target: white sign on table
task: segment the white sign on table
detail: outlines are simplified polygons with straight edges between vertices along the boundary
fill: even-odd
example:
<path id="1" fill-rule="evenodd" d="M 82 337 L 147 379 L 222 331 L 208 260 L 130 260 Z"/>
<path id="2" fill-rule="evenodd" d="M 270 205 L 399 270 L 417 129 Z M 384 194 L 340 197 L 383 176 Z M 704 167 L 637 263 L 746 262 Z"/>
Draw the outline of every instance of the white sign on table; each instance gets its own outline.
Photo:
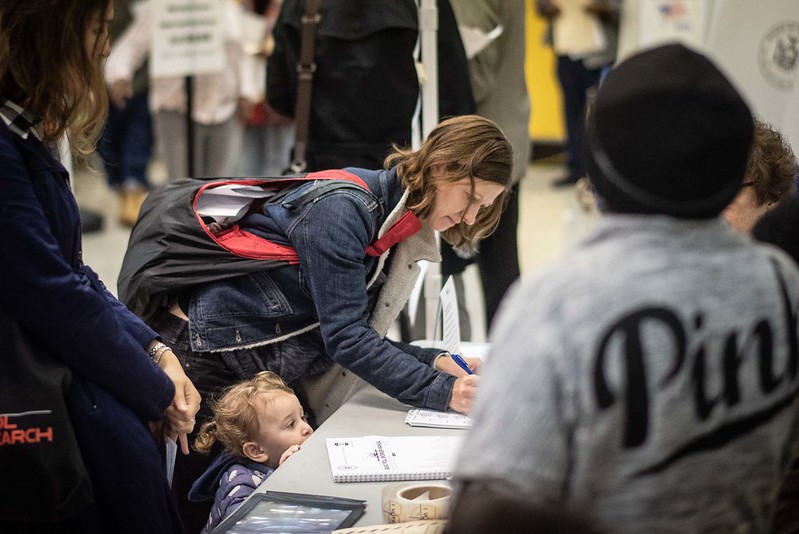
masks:
<path id="1" fill-rule="evenodd" d="M 453 278 L 450 276 L 442 287 L 439 298 L 439 303 L 442 314 L 442 348 L 451 353 L 456 353 L 460 352 L 460 340 L 461 342 L 457 295 Z"/>

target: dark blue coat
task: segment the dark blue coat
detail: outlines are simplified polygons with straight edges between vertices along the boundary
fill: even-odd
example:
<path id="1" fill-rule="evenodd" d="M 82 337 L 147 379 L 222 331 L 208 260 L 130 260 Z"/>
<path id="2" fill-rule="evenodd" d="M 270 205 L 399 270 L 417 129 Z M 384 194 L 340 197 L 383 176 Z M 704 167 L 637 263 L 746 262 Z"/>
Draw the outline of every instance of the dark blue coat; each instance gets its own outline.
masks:
<path id="1" fill-rule="evenodd" d="M 162 460 L 145 422 L 159 420 L 174 396 L 174 387 L 168 377 L 150 360 L 144 347 L 157 335 L 109 293 L 93 271 L 82 262 L 79 210 L 68 184 L 68 174 L 49 148 L 30 134 L 25 141 L 0 121 L 0 225 L 4 236 L 0 242 L 0 308 L 15 319 L 27 336 L 71 368 L 75 377 L 66 398 L 95 493 L 95 505 L 71 526 L 83 532 L 169 532 L 182 531 L 171 501 Z"/>

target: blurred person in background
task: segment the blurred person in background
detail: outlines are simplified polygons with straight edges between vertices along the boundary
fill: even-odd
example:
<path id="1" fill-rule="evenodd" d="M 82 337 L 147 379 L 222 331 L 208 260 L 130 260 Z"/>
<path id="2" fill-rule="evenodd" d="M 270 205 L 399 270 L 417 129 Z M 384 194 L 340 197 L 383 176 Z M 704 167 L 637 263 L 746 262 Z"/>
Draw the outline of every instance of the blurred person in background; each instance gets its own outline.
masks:
<path id="1" fill-rule="evenodd" d="M 148 169 L 153 153 L 153 142 L 152 121 L 149 109 L 149 88 L 148 63 L 146 59 L 131 78 L 119 79 L 108 87 L 110 99 L 109 112 L 103 132 L 98 142 L 97 150 L 103 161 L 108 185 L 119 196 L 119 223 L 125 226 L 133 226 L 150 185 Z M 115 17 L 110 29 L 113 56 L 114 48 L 113 44 L 133 22 L 135 9 L 139 3 L 135 0 L 114 0 Z"/>
<path id="2" fill-rule="evenodd" d="M 536 12 L 549 21 L 545 41 L 555 49 L 558 80 L 562 91 L 564 119 L 566 130 L 566 173 L 551 185 L 557 187 L 572 186 L 586 174 L 583 158 L 584 126 L 587 108 L 591 93 L 596 91 L 601 78 L 615 61 L 618 42 L 619 20 L 622 0 L 589 0 L 583 8 L 584 12 L 596 18 L 601 34 L 600 45 L 597 50 L 586 52 L 565 52 L 555 41 L 553 25 L 558 18 L 564 16 L 558 0 L 536 0 Z"/>
<path id="3" fill-rule="evenodd" d="M 796 158 L 790 145 L 780 132 L 761 119 L 755 116 L 755 134 L 752 149 L 750 153 L 744 180 L 740 191 L 723 212 L 724 217 L 734 230 L 745 233 L 750 232 L 756 221 L 788 195 L 796 192 L 795 184 L 799 171 Z"/>
<path id="4" fill-rule="evenodd" d="M 259 90 L 249 69 L 251 64 L 244 53 L 242 39 L 242 5 L 234 0 L 212 0 L 223 4 L 224 52 L 225 56 L 224 71 L 192 75 L 193 99 L 192 103 L 193 139 L 193 176 L 231 176 L 235 174 L 240 155 L 243 125 L 258 97 Z M 184 76 L 152 77 L 150 87 L 150 109 L 153 115 L 157 152 L 166 165 L 168 180 L 188 176 L 187 106 Z M 136 10 L 133 23 L 115 45 L 112 56 L 106 66 L 106 77 L 110 87 L 122 83 L 132 83 L 134 74 L 141 66 L 152 50 L 154 0 L 143 0 Z"/>

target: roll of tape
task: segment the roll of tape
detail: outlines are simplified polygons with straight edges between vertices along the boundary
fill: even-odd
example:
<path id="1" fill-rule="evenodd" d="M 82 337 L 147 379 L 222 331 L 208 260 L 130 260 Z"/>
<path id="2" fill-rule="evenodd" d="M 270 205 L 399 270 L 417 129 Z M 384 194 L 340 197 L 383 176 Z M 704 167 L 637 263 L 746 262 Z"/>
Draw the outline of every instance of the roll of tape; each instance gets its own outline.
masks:
<path id="1" fill-rule="evenodd" d="M 442 483 L 410 483 L 387 485 L 382 492 L 382 506 L 385 523 L 397 523 L 422 520 L 443 519 L 447 518 L 448 511 L 452 490 L 449 485 Z"/>

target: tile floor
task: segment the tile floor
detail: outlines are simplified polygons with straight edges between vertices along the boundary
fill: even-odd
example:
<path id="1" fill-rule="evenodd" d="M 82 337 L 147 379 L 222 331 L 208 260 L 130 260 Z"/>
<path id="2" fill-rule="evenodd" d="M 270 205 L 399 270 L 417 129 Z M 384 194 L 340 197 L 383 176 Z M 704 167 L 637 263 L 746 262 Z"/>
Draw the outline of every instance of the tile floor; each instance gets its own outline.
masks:
<path id="1" fill-rule="evenodd" d="M 554 189 L 548 185 L 564 171 L 557 161 L 542 160 L 531 164 L 521 186 L 519 234 L 520 262 L 523 276 L 528 275 L 560 254 L 563 249 L 569 246 L 592 226 L 596 214 L 580 207 L 573 188 Z M 119 225 L 117 221 L 118 202 L 115 194 L 107 188 L 103 172 L 80 167 L 75 172 L 74 189 L 81 208 L 99 212 L 105 217 L 102 231 L 87 233 L 84 237 L 84 260 L 95 269 L 112 292 L 116 293 L 117 278 L 129 237 L 129 229 Z M 483 312 L 476 268 L 472 266 L 466 273 L 464 279 L 467 309 L 469 310 L 473 341 L 482 341 L 486 338 L 483 326 Z M 163 182 L 163 168 L 156 160 L 152 167 L 153 183 Z M 102 168 L 98 162 L 97 169 Z"/>

